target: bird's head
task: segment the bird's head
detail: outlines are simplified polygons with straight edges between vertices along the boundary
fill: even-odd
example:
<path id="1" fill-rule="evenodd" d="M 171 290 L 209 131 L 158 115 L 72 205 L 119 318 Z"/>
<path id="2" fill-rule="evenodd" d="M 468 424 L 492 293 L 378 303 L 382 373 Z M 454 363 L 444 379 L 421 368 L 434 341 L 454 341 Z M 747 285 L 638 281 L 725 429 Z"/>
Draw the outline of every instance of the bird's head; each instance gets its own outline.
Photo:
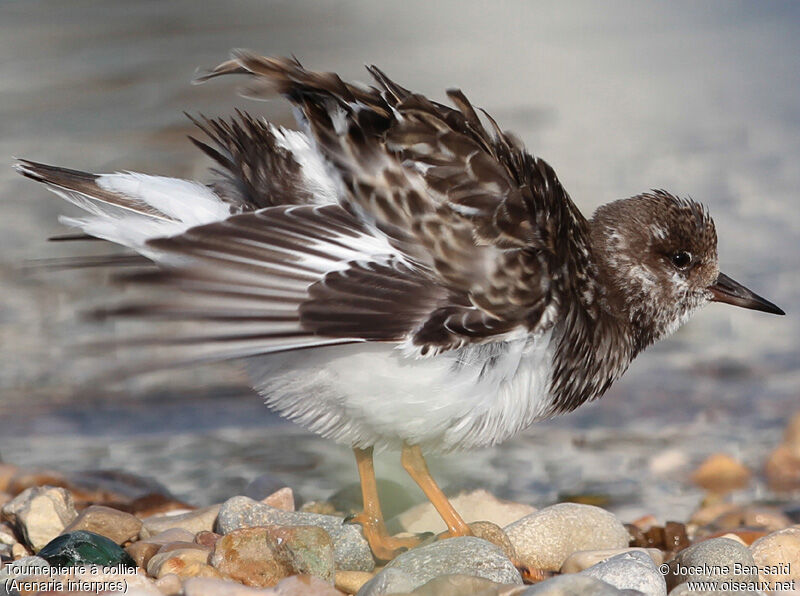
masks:
<path id="1" fill-rule="evenodd" d="M 603 294 L 601 298 L 603 308 L 615 316 L 626 319 L 639 333 L 641 348 L 673 332 L 690 317 L 692 313 L 709 301 L 717 301 L 775 314 L 784 314 L 780 308 L 749 290 L 719 271 L 715 225 L 705 207 L 691 200 L 678 198 L 663 191 L 648 193 L 606 204 L 596 211 L 591 222 L 592 245 Z"/>

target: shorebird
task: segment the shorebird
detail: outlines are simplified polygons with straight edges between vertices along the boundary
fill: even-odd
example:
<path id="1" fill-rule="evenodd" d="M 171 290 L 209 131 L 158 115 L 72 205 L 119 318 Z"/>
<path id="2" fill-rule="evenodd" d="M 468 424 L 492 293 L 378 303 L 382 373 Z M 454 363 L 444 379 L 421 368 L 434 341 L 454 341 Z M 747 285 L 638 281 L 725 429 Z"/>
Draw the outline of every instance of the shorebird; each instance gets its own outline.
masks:
<path id="1" fill-rule="evenodd" d="M 130 247 L 157 265 L 157 271 L 132 276 L 134 281 L 159 286 L 168 296 L 111 309 L 116 314 L 194 321 L 194 332 L 156 340 L 175 347 L 175 363 L 244 359 L 256 390 L 275 411 L 314 432 L 353 447 L 361 480 L 364 510 L 357 517 L 376 556 L 386 560 L 418 540 L 388 534 L 378 500 L 372 458 L 374 449 L 399 448 L 403 465 L 444 519 L 451 537 L 471 532 L 429 473 L 422 453 L 495 445 L 540 420 L 565 413 L 601 396 L 644 348 L 673 332 L 704 304 L 715 301 L 780 315 L 784 311 L 719 271 L 715 225 L 705 207 L 660 189 L 603 205 L 587 220 L 571 200 L 552 168 L 482 111 L 482 118 L 460 90 L 447 91 L 452 108 L 401 87 L 374 66 L 367 67 L 375 86 L 349 84 L 335 74 L 308 71 L 295 59 L 262 57 L 237 49 L 226 62 L 197 76 L 198 82 L 233 73 L 250 77 L 246 96 L 281 94 L 295 107 L 300 132 L 239 112 L 230 119 L 192 119 L 208 139 L 189 138 L 218 165 L 212 184 L 133 173 L 92 174 L 20 160 L 16 169 L 87 211 L 87 216 L 62 218 L 84 234 Z"/>

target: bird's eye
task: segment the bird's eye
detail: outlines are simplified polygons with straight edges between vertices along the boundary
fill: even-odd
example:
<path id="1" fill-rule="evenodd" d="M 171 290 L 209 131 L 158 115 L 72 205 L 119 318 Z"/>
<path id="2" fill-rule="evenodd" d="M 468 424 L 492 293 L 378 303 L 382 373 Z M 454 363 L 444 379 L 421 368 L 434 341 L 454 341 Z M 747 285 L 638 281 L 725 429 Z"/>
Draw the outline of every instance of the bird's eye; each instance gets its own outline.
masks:
<path id="1" fill-rule="evenodd" d="M 679 269 L 684 269 L 691 263 L 692 257 L 690 253 L 685 251 L 681 251 L 671 256 L 671 261 L 674 266 Z"/>

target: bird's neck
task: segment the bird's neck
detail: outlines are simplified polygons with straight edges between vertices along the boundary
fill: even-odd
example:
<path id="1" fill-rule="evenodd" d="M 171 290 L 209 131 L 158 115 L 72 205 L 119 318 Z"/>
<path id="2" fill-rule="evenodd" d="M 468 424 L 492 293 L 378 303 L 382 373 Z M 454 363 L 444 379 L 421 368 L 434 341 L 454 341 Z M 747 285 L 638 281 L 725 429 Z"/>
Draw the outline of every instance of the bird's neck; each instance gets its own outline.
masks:
<path id="1" fill-rule="evenodd" d="M 553 375 L 550 390 L 554 401 L 554 413 L 570 412 L 585 402 L 599 398 L 625 371 L 637 352 L 635 335 L 625 321 L 602 312 L 596 317 L 581 308 L 573 308 L 560 323 L 554 335 L 555 346 Z"/>

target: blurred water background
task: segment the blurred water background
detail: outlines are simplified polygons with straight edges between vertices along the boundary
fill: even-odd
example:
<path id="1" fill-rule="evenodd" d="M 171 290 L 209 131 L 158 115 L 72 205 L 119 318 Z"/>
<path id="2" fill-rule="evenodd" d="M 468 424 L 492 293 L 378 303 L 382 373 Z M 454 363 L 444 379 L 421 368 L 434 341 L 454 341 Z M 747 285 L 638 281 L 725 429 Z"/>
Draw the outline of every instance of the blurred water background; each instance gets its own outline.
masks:
<path id="1" fill-rule="evenodd" d="M 365 63 L 375 63 L 401 84 L 442 100 L 445 88 L 457 86 L 553 165 L 575 201 L 587 214 L 603 202 L 661 187 L 706 202 L 717 222 L 722 270 L 782 306 L 790 315 L 780 318 L 712 304 L 674 337 L 648 350 L 600 402 L 532 429 L 501 447 L 436 459 L 432 466 L 451 488 L 483 486 L 503 496 L 542 505 L 571 494 L 599 493 L 625 518 L 645 512 L 682 519 L 700 496 L 685 483 L 686 471 L 710 452 L 726 450 L 756 468 L 800 403 L 800 209 L 800 4 L 793 2 L 539 2 L 407 2 L 191 1 L 3 0 L 0 4 L 0 452 L 7 462 L 62 469 L 119 468 L 155 476 L 184 498 L 199 505 L 233 495 L 261 473 L 277 474 L 307 499 L 320 498 L 356 477 L 348 451 L 311 436 L 268 413 L 235 364 L 225 364 L 159 374 L 110 388 L 90 383 L 94 363 L 71 358 L 70 342 L 113 329 L 113 323 L 90 324 L 76 316 L 82 308 L 114 295 L 105 270 L 32 273 L 21 266 L 34 260 L 109 252 L 95 243 L 46 243 L 45 238 L 65 232 L 56 218 L 72 208 L 10 170 L 12 155 L 96 172 L 127 170 L 203 179 L 209 164 L 184 137 L 192 130 L 182 111 L 226 116 L 235 106 L 288 125 L 291 117 L 283 101 L 256 103 L 235 96 L 236 81 L 222 80 L 198 87 L 188 85 L 196 66 L 214 66 L 235 46 L 269 54 L 296 54 L 305 65 L 366 82 Z M 378 463 L 388 476 L 402 476 L 392 456 Z M 768 498 L 758 483 L 751 491 Z"/>

